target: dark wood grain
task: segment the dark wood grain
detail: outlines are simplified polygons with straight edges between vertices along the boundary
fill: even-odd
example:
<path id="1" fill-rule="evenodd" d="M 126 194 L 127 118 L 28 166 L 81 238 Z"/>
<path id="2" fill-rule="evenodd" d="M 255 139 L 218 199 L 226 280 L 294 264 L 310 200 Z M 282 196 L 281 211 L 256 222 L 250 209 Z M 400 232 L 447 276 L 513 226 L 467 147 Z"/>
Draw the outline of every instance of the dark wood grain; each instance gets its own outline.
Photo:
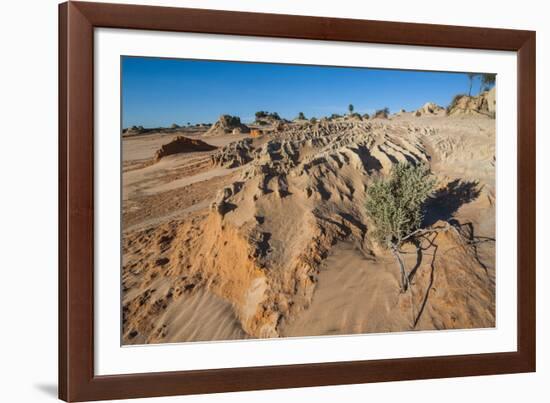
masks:
<path id="1" fill-rule="evenodd" d="M 68 37 L 67 32 L 67 7 L 64 5 L 59 8 L 59 36 L 58 65 L 59 73 L 58 80 L 59 84 L 58 97 L 58 126 L 59 130 L 58 143 L 58 248 L 58 288 L 59 292 L 58 305 L 59 309 L 58 322 L 58 389 L 60 399 L 67 400 L 67 374 L 68 364 L 66 358 L 68 348 L 67 339 L 67 332 L 69 325 L 66 309 L 68 305 L 67 290 L 67 224 L 67 166 L 66 162 L 67 157 L 67 62 Z"/>
<path id="2" fill-rule="evenodd" d="M 536 165 L 536 60 L 535 56 L 536 48 L 536 37 L 533 33 L 518 50 L 518 165 L 517 169 L 518 175 L 518 215 L 517 219 L 518 233 L 518 350 L 532 365 L 534 371 L 536 359 L 536 270 Z"/>
<path id="3" fill-rule="evenodd" d="M 288 15 L 163 7 L 104 4 L 99 8 L 95 3 L 78 2 L 78 8 L 89 17 L 95 26 L 181 32 L 208 33 L 266 37 L 271 37 L 393 44 L 501 50 L 518 50 L 529 36 L 529 31 L 448 26 L 444 25 L 389 22 Z"/>
<path id="4" fill-rule="evenodd" d="M 59 306 L 61 343 L 60 354 L 60 397 L 73 401 L 88 396 L 87 389 L 93 378 L 93 266 L 94 234 L 93 187 L 94 180 L 93 159 L 93 33 L 91 22 L 71 3 L 60 5 L 63 26 L 61 30 L 67 35 L 61 42 L 60 56 L 65 59 L 59 61 L 65 72 L 65 76 L 60 78 L 60 99 L 64 106 L 62 113 L 64 121 L 60 126 L 60 183 L 62 183 L 60 198 L 60 232 L 63 254 L 60 258 L 60 297 Z"/>
<path id="5" fill-rule="evenodd" d="M 535 95 L 535 32 L 527 31 L 296 16 L 142 6 L 69 2 L 60 5 L 59 16 L 59 398 L 68 401 L 78 401 L 313 386 L 526 372 L 535 371 Z M 103 27 L 321 40 L 518 51 L 518 352 L 503 353 L 277 366 L 106 376 L 94 376 L 93 304 L 94 245 L 93 86 L 93 29 Z"/>

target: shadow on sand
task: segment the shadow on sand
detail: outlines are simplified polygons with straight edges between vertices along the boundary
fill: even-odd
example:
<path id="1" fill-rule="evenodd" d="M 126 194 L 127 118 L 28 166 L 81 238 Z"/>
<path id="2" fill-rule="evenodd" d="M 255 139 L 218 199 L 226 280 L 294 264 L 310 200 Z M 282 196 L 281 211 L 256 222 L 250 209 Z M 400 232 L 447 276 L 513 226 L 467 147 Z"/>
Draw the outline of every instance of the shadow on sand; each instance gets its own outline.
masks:
<path id="1" fill-rule="evenodd" d="M 434 224 L 439 220 L 448 221 L 452 219 L 453 215 L 461 206 L 477 199 L 482 191 L 478 181 L 462 181 L 457 179 L 450 182 L 443 188 L 436 191 L 426 204 L 425 209 L 425 214 L 422 225 L 424 227 L 428 227 Z"/>
<path id="2" fill-rule="evenodd" d="M 422 225 L 424 228 L 428 228 L 440 220 L 448 222 L 466 238 L 468 243 L 473 247 L 474 257 L 487 274 L 488 268 L 481 260 L 478 253 L 478 244 L 485 242 L 494 242 L 493 238 L 475 236 L 473 224 L 469 223 L 460 224 L 453 216 L 460 207 L 478 198 L 481 192 L 481 188 L 477 181 L 462 181 L 458 179 L 448 183 L 449 184 L 436 192 L 425 205 L 425 214 Z M 439 245 L 436 242 L 439 233 L 429 233 L 409 240 L 415 245 L 416 251 L 416 260 L 415 265 L 409 273 L 409 281 L 412 282 L 426 255 L 431 256 L 430 263 L 430 274 L 428 284 L 423 296 L 421 304 L 418 311 L 415 316 L 413 324 L 413 329 L 417 325 L 426 307 L 429 297 L 429 293 L 433 285 L 434 279 L 436 257 Z M 426 253 L 428 249 L 431 249 L 431 253 Z"/>

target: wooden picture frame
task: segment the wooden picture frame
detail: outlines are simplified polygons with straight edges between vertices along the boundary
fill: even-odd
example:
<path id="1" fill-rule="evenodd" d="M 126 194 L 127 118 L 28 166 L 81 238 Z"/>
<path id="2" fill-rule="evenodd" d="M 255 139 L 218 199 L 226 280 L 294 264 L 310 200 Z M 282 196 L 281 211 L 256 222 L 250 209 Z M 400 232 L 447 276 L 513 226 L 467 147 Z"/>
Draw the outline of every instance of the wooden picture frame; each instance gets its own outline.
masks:
<path id="1" fill-rule="evenodd" d="M 207 393 L 420 379 L 528 372 L 535 371 L 535 94 L 535 32 L 526 31 L 284 15 L 79 2 L 69 2 L 59 5 L 59 398 L 68 401 L 77 401 Z M 103 376 L 94 375 L 94 84 L 94 29 L 98 27 L 304 39 L 512 51 L 518 54 L 518 123 L 517 132 L 518 154 L 518 237 L 517 290 L 518 294 L 517 333 L 518 348 L 516 352 L 292 365 Z"/>

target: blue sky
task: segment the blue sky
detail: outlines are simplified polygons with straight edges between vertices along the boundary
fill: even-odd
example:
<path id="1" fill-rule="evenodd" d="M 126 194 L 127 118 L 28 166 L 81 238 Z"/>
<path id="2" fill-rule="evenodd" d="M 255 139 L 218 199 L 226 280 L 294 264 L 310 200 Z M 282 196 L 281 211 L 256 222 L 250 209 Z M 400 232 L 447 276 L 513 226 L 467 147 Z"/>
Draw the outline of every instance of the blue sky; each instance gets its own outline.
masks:
<path id="1" fill-rule="evenodd" d="M 393 112 L 403 108 L 407 110 L 417 109 L 429 100 L 446 107 L 456 93 L 468 93 L 469 81 L 465 73 L 428 72 L 340 67 L 308 66 L 273 64 L 130 57 L 122 57 L 122 87 L 123 127 L 138 125 L 149 127 L 170 126 L 173 122 L 182 125 L 188 123 L 214 122 L 221 114 L 239 115 L 243 122 L 254 120 L 254 113 L 259 110 L 276 111 L 280 116 L 291 119 L 303 111 L 307 118 L 327 116 L 333 113 L 345 114 L 349 103 L 353 104 L 357 113 L 371 113 L 376 109 L 387 107 Z M 478 93 L 479 81 L 475 81 L 472 93 Z"/>

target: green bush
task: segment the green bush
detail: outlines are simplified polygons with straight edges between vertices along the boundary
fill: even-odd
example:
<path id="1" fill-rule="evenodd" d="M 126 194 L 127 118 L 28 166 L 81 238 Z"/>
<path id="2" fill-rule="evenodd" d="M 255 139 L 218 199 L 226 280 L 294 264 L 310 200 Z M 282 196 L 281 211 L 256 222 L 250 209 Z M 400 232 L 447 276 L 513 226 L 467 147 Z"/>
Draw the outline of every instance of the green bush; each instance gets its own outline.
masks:
<path id="1" fill-rule="evenodd" d="M 240 117 L 236 116 L 228 115 L 222 115 L 219 120 L 225 124 L 226 125 L 230 127 L 240 126 L 241 122 Z M 206 123 L 202 123 L 203 126 L 207 125 Z"/>
<path id="2" fill-rule="evenodd" d="M 266 111 L 257 111 L 255 114 L 256 119 L 264 118 L 268 116 L 268 112 Z"/>
<path id="3" fill-rule="evenodd" d="M 278 113 L 276 112 L 260 111 L 256 111 L 255 114 L 256 121 L 263 119 L 270 118 L 274 120 L 281 120 L 281 119 Z"/>
<path id="4" fill-rule="evenodd" d="M 426 165 L 418 165 L 399 163 L 392 168 L 389 178 L 376 181 L 368 187 L 366 208 L 368 216 L 372 219 L 375 227 L 374 237 L 382 245 L 389 248 L 401 245 L 403 239 L 420 226 L 423 216 L 423 207 L 427 199 L 433 192 L 435 181 Z"/>
<path id="5" fill-rule="evenodd" d="M 401 291 L 406 292 L 409 287 L 409 276 L 406 272 L 405 265 L 400 249 L 404 242 L 411 239 L 422 223 L 424 205 L 434 189 L 435 181 L 426 165 L 400 164 L 393 167 L 389 178 L 376 181 L 367 189 L 366 211 L 373 223 L 375 228 L 373 234 L 375 239 L 380 245 L 391 250 L 399 264 L 401 277 Z"/>

